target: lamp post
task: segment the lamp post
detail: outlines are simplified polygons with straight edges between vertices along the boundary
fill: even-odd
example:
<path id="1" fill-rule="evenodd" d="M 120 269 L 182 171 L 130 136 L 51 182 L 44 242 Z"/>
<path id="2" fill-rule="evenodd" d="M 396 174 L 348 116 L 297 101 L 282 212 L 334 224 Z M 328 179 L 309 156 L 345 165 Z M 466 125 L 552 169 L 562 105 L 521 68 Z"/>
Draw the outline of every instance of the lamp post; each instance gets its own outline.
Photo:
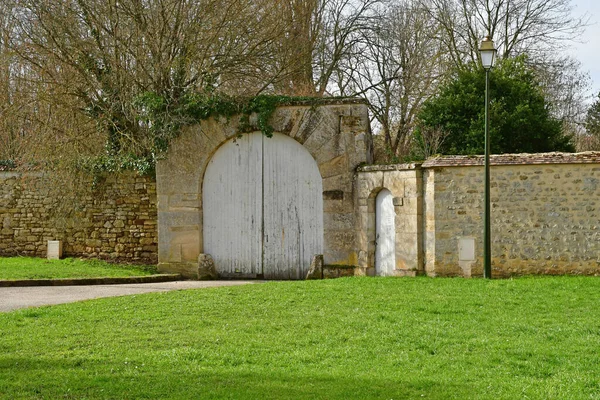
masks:
<path id="1" fill-rule="evenodd" d="M 484 158 L 485 170 L 485 196 L 484 201 L 485 205 L 484 218 L 484 278 L 491 279 L 492 275 L 491 264 L 491 234 L 490 203 L 490 174 L 489 155 L 490 151 L 489 128 L 489 116 L 488 112 L 489 102 L 489 72 L 494 63 L 497 51 L 491 38 L 487 35 L 482 42 L 479 50 L 483 67 L 485 70 L 485 154 Z"/>

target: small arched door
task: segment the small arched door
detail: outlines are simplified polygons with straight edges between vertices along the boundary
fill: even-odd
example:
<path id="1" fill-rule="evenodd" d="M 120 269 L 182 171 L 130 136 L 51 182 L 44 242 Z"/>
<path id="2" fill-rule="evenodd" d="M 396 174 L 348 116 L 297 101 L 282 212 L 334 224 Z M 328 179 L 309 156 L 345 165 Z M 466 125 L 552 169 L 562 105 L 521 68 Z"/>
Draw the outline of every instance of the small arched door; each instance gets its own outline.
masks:
<path id="1" fill-rule="evenodd" d="M 378 194 L 376 198 L 375 220 L 376 224 L 376 237 L 375 266 L 376 274 L 382 276 L 388 276 L 392 275 L 395 268 L 395 213 L 392 194 L 389 190 L 383 189 Z"/>
<path id="2" fill-rule="evenodd" d="M 306 276 L 313 256 L 323 252 L 323 224 L 322 179 L 315 160 L 303 146 L 288 136 L 275 133 L 271 139 L 256 131 L 224 144 L 215 154 L 207 166 L 203 186 L 203 230 L 204 252 L 213 256 L 217 273 L 223 277 L 279 279 L 302 279 Z"/>

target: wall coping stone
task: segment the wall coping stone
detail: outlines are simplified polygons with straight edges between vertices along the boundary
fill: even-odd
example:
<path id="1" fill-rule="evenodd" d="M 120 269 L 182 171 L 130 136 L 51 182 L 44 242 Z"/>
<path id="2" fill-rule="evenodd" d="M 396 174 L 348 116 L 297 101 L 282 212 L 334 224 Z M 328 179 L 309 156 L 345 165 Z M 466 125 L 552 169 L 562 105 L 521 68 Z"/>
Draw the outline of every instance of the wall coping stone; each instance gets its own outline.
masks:
<path id="1" fill-rule="evenodd" d="M 557 152 L 528 154 L 530 153 L 490 155 L 490 165 L 530 165 L 553 164 L 589 164 L 600 163 L 600 151 L 589 151 L 591 152 L 571 153 L 565 153 Z M 484 155 L 476 155 L 460 156 L 456 155 L 454 156 L 441 156 L 427 159 L 422 165 L 422 168 L 451 167 L 476 166 L 484 166 Z"/>
<path id="2" fill-rule="evenodd" d="M 404 164 L 395 164 L 373 165 L 367 165 L 359 166 L 357 169 L 358 172 L 366 172 L 389 171 L 415 170 L 422 168 L 421 167 L 421 163 L 408 163 Z"/>

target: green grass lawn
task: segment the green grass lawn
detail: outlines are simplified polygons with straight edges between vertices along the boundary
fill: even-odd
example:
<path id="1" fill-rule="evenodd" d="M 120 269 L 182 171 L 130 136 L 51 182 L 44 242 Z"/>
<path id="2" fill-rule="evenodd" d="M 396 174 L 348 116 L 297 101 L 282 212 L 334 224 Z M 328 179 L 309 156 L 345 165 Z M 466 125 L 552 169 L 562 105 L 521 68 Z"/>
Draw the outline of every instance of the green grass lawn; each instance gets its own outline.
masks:
<path id="1" fill-rule="evenodd" d="M 111 298 L 0 314 L 0 398 L 80 399 L 414 399 L 600 399 L 600 279 L 579 277 L 545 277 L 508 280 L 405 278 L 349 278 L 319 281 L 287 282 Z"/>
<path id="2" fill-rule="evenodd" d="M 69 258 L 61 260 L 49 260 L 41 258 L 25 257 L 11 257 L 9 258 L 0 258 L 0 280 L 37 279 L 72 278 L 124 277 L 131 276 L 143 276 L 157 273 L 155 266 L 126 265 L 116 264 L 111 264 L 101 260 Z"/>

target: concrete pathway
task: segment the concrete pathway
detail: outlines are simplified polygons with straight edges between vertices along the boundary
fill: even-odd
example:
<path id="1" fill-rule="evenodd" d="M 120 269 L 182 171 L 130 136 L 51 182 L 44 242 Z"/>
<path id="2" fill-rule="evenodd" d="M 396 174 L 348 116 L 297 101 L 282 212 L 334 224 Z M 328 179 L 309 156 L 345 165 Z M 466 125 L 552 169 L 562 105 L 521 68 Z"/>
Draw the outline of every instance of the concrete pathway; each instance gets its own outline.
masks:
<path id="1" fill-rule="evenodd" d="M 231 286 L 258 283 L 263 281 L 178 281 L 174 282 L 106 285 L 72 286 L 15 287 L 0 287 L 0 312 L 5 312 L 21 308 L 67 303 L 97 298 L 139 294 L 145 293 L 224 286 Z"/>

